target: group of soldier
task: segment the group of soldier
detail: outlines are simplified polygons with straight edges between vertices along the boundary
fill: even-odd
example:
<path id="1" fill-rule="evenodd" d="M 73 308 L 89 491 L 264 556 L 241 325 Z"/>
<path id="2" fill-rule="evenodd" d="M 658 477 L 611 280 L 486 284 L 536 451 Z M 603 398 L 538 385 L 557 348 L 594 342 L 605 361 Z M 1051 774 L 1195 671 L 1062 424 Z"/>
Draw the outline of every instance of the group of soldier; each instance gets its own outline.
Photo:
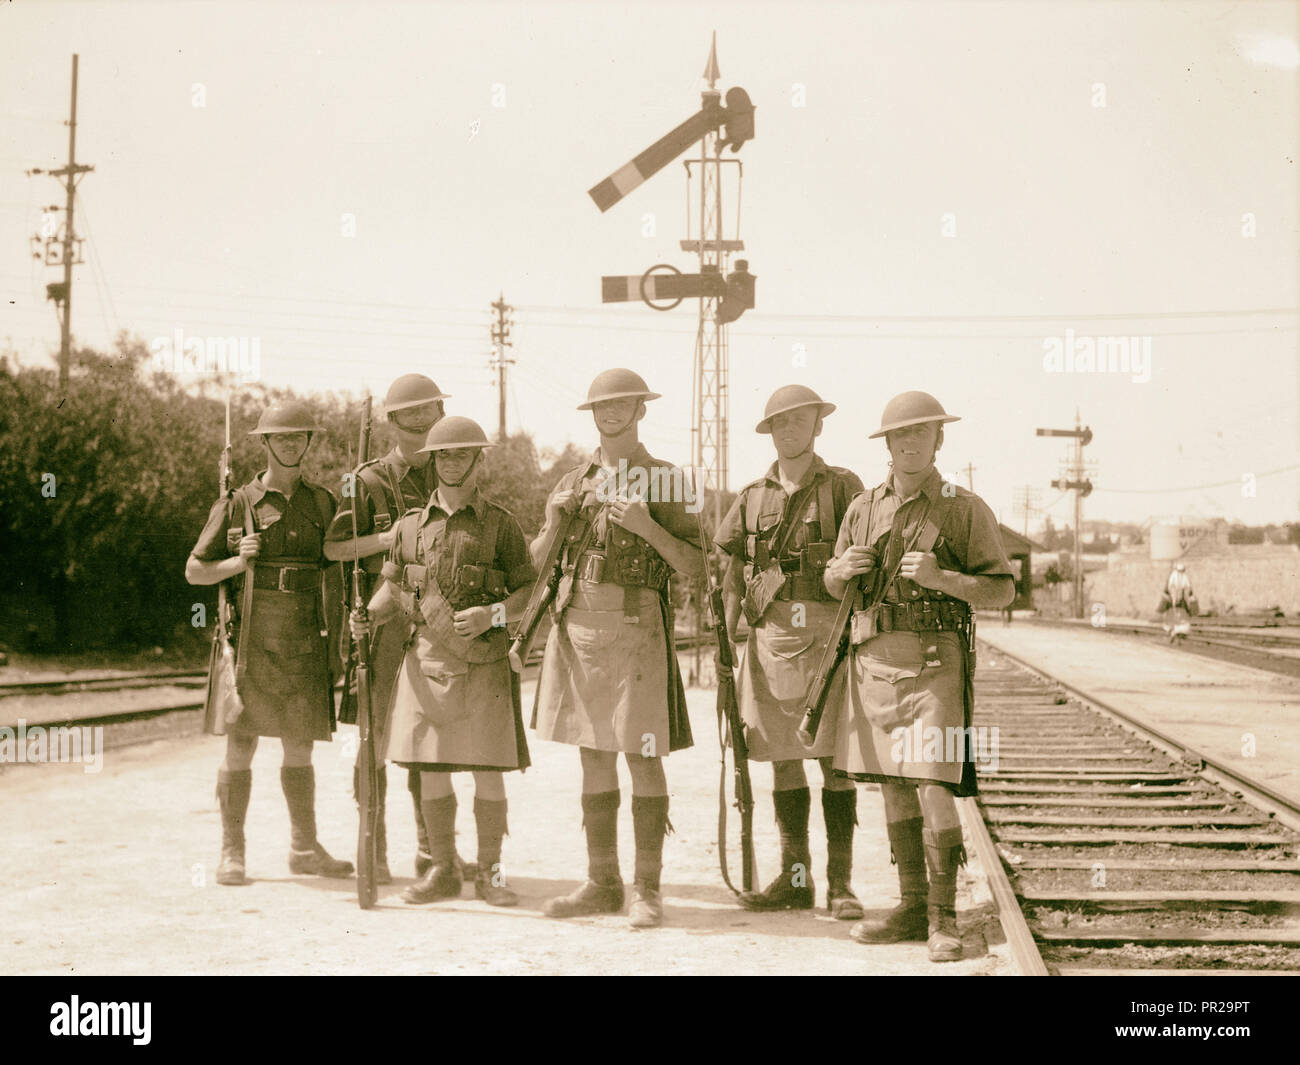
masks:
<path id="1" fill-rule="evenodd" d="M 330 857 L 316 837 L 312 743 L 330 737 L 335 725 L 324 575 L 357 558 L 370 578 L 368 609 L 351 613 L 347 630 L 369 648 L 379 769 L 376 880 L 391 883 L 384 829 L 385 761 L 407 769 L 418 834 L 417 881 L 401 894 L 411 904 L 459 896 L 466 878 L 488 905 L 511 906 L 519 900 L 500 872 L 508 809 L 502 774 L 530 765 L 519 681 L 508 660 L 510 636 L 536 581 L 559 576 L 531 718 L 537 737 L 579 747 L 588 869 L 582 886 L 543 905 L 551 918 L 628 912 L 633 928 L 660 926 L 663 841 L 671 830 L 664 755 L 693 744 L 676 654 L 670 579 L 706 576 L 698 497 L 629 487 L 686 483 L 673 465 L 648 454 L 638 428 L 656 394 L 630 369 L 598 374 L 580 409 L 591 411 L 600 442 L 590 459 L 565 473 L 548 497 L 544 525 L 530 544 L 515 517 L 489 499 L 481 474 L 487 436 L 471 419 L 444 415 L 445 396 L 429 378 L 411 373 L 392 383 L 384 409 L 397 443 L 389 453 L 357 470 L 341 502 L 299 473 L 316 424 L 303 403 L 270 406 L 254 429 L 266 451 L 266 471 L 215 504 L 185 571 L 192 583 L 252 582 L 239 622 L 237 677 L 244 710 L 230 726 L 217 788 L 224 832 L 218 883 L 245 884 L 244 830 L 257 737 L 278 736 L 283 746 L 282 784 L 292 824 L 290 871 L 345 878 L 353 865 Z M 934 464 L 950 414 L 928 393 L 906 392 L 887 404 L 878 431 L 890 451 L 891 473 L 870 492 L 850 470 L 826 465 L 813 446 L 834 406 L 801 384 L 775 391 L 756 430 L 771 435 L 777 457 L 765 475 L 743 487 L 712 538 L 727 560 L 723 582 L 727 632 L 734 642 L 746 618 L 736 690 L 750 759 L 773 764 L 773 804 L 781 845 L 781 873 L 763 890 L 740 893 L 739 904 L 752 911 L 814 908 L 809 849 L 810 792 L 804 762 L 818 761 L 827 845 L 826 908 L 862 943 L 927 940 L 932 961 L 962 957 L 955 916 L 956 875 L 965 854 L 953 796 L 975 793 L 974 768 L 968 751 L 897 744 L 897 729 L 969 728 L 972 706 L 973 608 L 1000 609 L 1014 596 L 1013 578 L 992 512 L 976 495 L 942 480 Z M 868 920 L 851 887 L 857 780 L 880 783 L 902 902 L 883 919 Z M 850 653 L 830 686 L 824 723 L 810 746 L 797 734 L 810 683 L 844 598 L 851 597 Z M 456 772 L 474 773 L 478 852 L 474 866 L 461 861 L 455 846 Z M 620 752 L 631 774 L 634 870 L 627 899 L 617 840 Z M 559 574 L 538 573 L 554 557 Z"/>

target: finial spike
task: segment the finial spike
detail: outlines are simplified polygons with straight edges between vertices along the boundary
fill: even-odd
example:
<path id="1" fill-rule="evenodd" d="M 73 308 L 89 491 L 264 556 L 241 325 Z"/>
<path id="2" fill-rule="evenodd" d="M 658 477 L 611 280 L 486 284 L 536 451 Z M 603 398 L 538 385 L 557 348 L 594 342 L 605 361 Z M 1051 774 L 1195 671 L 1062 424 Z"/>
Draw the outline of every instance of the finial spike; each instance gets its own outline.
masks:
<path id="1" fill-rule="evenodd" d="M 714 89 L 717 82 L 721 77 L 716 54 L 716 30 L 713 30 L 710 51 L 703 77 L 709 84 L 709 89 Z"/>

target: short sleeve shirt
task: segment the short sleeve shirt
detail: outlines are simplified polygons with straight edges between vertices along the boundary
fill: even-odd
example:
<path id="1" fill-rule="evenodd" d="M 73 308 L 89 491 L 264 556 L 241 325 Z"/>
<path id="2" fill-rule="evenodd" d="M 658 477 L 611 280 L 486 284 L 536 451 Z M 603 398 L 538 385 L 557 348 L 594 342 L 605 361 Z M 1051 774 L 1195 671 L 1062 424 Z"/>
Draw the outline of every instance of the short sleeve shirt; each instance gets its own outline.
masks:
<path id="1" fill-rule="evenodd" d="M 428 502 L 435 486 L 432 462 L 422 468 L 412 467 L 397 449 L 393 449 L 386 456 L 362 468 L 375 471 L 380 499 L 376 497 L 365 476 L 357 475 L 354 484 L 355 499 L 344 495 L 326 533 L 325 540 L 331 543 L 350 541 L 353 535 L 352 518 L 354 501 L 360 503 L 356 508 L 357 536 L 368 536 L 376 530 L 376 513 L 382 509 L 388 513 L 394 523 L 409 510 L 423 508 Z"/>
<path id="2" fill-rule="evenodd" d="M 240 492 L 248 498 L 254 514 L 254 529 L 262 538 L 258 561 L 322 561 L 322 551 L 326 529 L 335 511 L 335 498 L 323 487 L 300 479 L 289 498 L 277 491 L 266 489 L 260 476 L 242 487 Z M 229 530 L 237 530 L 242 538 L 245 530 L 245 511 L 237 497 L 218 500 L 211 509 L 206 523 L 191 553 L 200 562 L 220 561 L 238 553 L 237 541 L 232 549 L 227 534 Z"/>
<path id="3" fill-rule="evenodd" d="M 742 488 L 721 523 L 714 537 L 715 544 L 729 555 L 748 561 L 747 540 L 751 532 L 767 532 L 774 526 L 785 522 L 787 509 L 792 499 L 780 482 L 777 463 L 773 463 L 765 475 Z M 831 484 L 834 528 L 838 529 L 852 499 L 865 490 L 860 478 L 849 469 L 829 466 L 815 454 L 813 460 L 797 487 L 795 496 L 801 496 L 802 520 L 798 521 L 782 554 L 787 556 L 799 554 L 809 543 L 809 523 L 819 522 L 819 485 L 828 478 Z M 746 514 L 755 529 L 748 529 L 746 522 Z"/>
<path id="4" fill-rule="evenodd" d="M 452 514 L 444 509 L 440 496 L 435 495 L 411 521 L 399 522 L 390 560 L 417 557 L 417 544 L 405 542 L 409 536 L 419 533 L 416 540 L 424 548 L 420 565 L 434 565 L 437 585 L 453 608 L 460 609 L 465 605 L 457 591 L 456 575 L 461 565 L 479 565 L 502 571 L 507 592 L 511 592 L 535 580 L 536 574 L 521 528 L 512 514 L 475 491 L 467 502 Z M 492 546 L 484 543 L 488 510 L 498 511 L 496 542 Z"/>
<path id="5" fill-rule="evenodd" d="M 889 568 L 904 548 L 913 543 L 927 515 L 939 526 L 940 537 L 933 549 L 939 568 L 969 575 L 1014 577 L 1014 572 L 1006 555 L 998 524 L 990 508 L 977 495 L 956 485 L 945 485 L 938 471 L 933 469 L 916 494 L 903 501 L 890 479 L 853 500 L 839 530 L 834 554 L 838 557 L 851 545 L 874 546 L 884 537 L 889 536 L 889 554 L 882 554 L 880 566 Z M 894 600 L 897 580 L 885 598 Z"/>

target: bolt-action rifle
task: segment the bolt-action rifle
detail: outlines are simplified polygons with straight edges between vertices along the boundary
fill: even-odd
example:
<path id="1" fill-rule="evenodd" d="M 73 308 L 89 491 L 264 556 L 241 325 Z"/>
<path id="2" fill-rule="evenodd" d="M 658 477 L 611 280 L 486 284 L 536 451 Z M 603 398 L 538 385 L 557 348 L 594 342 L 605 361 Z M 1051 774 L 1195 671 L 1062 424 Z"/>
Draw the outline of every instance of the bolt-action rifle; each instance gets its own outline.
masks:
<path id="1" fill-rule="evenodd" d="M 225 734 L 228 727 L 242 714 L 243 704 L 237 688 L 235 654 L 232 643 L 234 617 L 225 582 L 218 583 L 217 624 L 211 651 L 204 709 L 205 731 L 219 735 Z M 230 499 L 232 495 L 230 483 L 232 456 L 230 398 L 227 394 L 225 406 L 225 434 L 219 469 L 219 489 L 222 499 Z M 245 579 L 251 582 L 251 576 Z"/>
<path id="2" fill-rule="evenodd" d="M 518 624 L 508 655 L 510 666 L 515 673 L 521 673 L 531 644 L 541 620 L 556 596 L 562 576 L 560 562 L 562 552 L 570 534 L 581 514 L 581 507 L 576 500 L 571 509 L 565 513 L 554 529 L 527 604 Z"/>
<path id="3" fill-rule="evenodd" d="M 738 706 L 734 673 L 735 665 L 731 642 L 727 627 L 721 583 L 714 580 L 701 508 L 697 513 L 704 564 L 703 580 L 707 591 L 707 606 L 715 643 L 715 662 L 718 689 L 716 703 L 721 751 L 719 794 L 718 848 L 722 876 L 729 889 L 739 894 L 729 876 L 726 841 L 727 804 L 726 793 L 726 751 L 729 744 L 732 750 L 735 805 L 739 811 L 742 872 L 742 891 L 753 891 L 755 866 L 753 838 L 753 795 L 744 730 Z"/>
<path id="4" fill-rule="evenodd" d="M 358 901 L 361 909 L 370 909 L 375 903 L 378 893 L 375 878 L 376 852 L 376 825 L 378 814 L 378 772 L 374 747 L 372 708 L 370 692 L 370 640 L 364 638 L 354 641 L 357 721 L 359 735 L 358 784 L 359 827 L 358 832 L 357 883 Z M 356 512 L 357 500 L 354 477 L 353 488 L 352 524 L 354 555 L 352 573 L 352 609 L 363 623 L 368 620 L 364 572 L 357 547 L 358 531 Z M 366 396 L 358 449 L 358 468 L 368 461 L 372 428 L 371 399 Z"/>

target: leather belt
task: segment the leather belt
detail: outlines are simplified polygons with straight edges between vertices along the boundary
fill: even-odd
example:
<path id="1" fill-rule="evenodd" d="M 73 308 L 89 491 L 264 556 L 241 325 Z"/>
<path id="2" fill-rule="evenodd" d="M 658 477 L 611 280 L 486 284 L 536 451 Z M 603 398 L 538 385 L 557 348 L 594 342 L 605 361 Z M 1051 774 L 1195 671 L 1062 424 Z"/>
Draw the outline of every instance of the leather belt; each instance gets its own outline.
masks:
<path id="1" fill-rule="evenodd" d="M 777 592 L 774 598 L 778 600 L 833 600 L 826 590 L 821 575 L 804 576 L 796 573 L 787 575 L 784 585 Z"/>
<path id="2" fill-rule="evenodd" d="M 618 580 L 611 571 L 617 568 L 609 565 L 605 556 L 595 552 L 586 552 L 579 559 L 575 569 L 576 578 L 593 583 L 611 583 L 626 587 L 646 587 L 658 591 L 664 589 L 668 582 L 668 568 L 650 564 L 643 567 L 639 576 Z"/>
<path id="3" fill-rule="evenodd" d="M 879 632 L 898 631 L 924 632 L 929 631 L 962 631 L 969 623 L 971 613 L 967 604 L 954 600 L 937 600 L 919 599 L 905 603 L 893 603 L 887 602 L 880 604 L 876 624 Z"/>
<path id="4" fill-rule="evenodd" d="M 320 569 L 316 566 L 299 566 L 295 565 L 281 566 L 255 564 L 253 568 L 253 583 L 255 589 L 272 590 L 288 593 L 314 592 L 320 588 Z"/>

